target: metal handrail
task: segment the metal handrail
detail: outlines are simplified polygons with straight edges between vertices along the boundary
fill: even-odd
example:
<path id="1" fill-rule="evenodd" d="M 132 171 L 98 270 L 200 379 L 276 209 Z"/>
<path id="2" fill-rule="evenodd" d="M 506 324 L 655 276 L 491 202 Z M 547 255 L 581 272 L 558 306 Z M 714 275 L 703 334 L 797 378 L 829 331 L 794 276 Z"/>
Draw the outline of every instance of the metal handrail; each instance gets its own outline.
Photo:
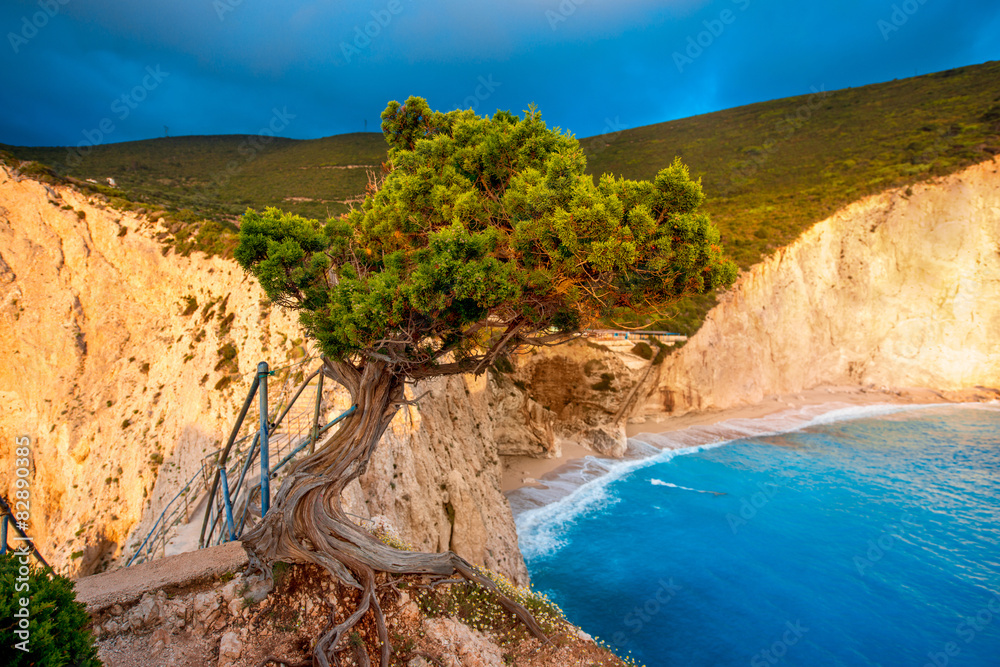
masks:
<path id="1" fill-rule="evenodd" d="M 267 385 L 268 367 L 267 363 L 262 361 L 258 365 L 258 375 L 259 381 L 258 392 L 260 404 L 260 447 L 259 451 L 261 474 L 260 480 L 261 490 L 261 513 L 262 517 L 266 514 L 269 508 L 270 495 L 269 456 L 269 433 L 270 427 L 268 421 Z"/>
<path id="2" fill-rule="evenodd" d="M 126 564 L 126 567 L 131 566 L 138 556 L 139 557 L 146 545 L 154 534 L 175 501 L 190 488 L 192 484 L 202 473 L 205 466 L 203 464 L 191 479 L 187 483 L 166 505 L 142 543 Z"/>
<path id="3" fill-rule="evenodd" d="M 281 427 L 282 423 L 301 394 L 312 380 L 323 369 L 319 368 L 303 380 L 282 412 L 273 420 L 264 421 L 263 417 L 267 411 L 266 377 L 274 372 L 268 372 L 266 362 L 261 362 L 258 366 L 258 390 L 261 394 L 261 422 L 262 428 L 255 434 L 253 442 L 242 467 L 236 489 L 237 495 L 243 487 L 244 478 L 258 453 L 257 447 L 259 443 L 263 464 L 267 464 L 265 450 L 268 434 L 275 432 Z M 220 517 L 216 504 L 210 501 L 206 511 L 206 523 L 210 522 L 210 526 L 206 532 L 204 523 L 199 544 L 205 545 L 212 542 L 212 537 Z M 262 464 L 262 500 L 264 496 L 264 487 L 266 487 L 268 500 L 270 473 L 265 480 Z M 237 534 L 241 534 L 246 515 L 246 504 L 241 516 L 240 526 Z M 223 452 L 221 464 L 225 464 L 229 452 Z M 215 486 L 209 498 L 214 498 Z M 318 390 L 317 397 L 317 405 L 321 396 Z"/>
<path id="4" fill-rule="evenodd" d="M 254 378 L 250 389 L 228 440 L 227 444 L 222 453 L 220 463 L 224 463 L 233 445 L 255 395 L 260 381 L 259 373 Z M 199 544 L 204 544 L 205 529 L 208 522 L 209 512 L 212 504 L 210 500 L 203 523 L 199 540 Z M 214 498 L 218 485 L 219 479 L 218 470 L 216 471 L 208 497 L 209 499 Z"/>
<path id="5" fill-rule="evenodd" d="M 3 535 L 3 549 L 5 554 L 7 547 L 7 527 L 8 523 L 13 527 L 15 531 L 20 537 L 20 541 L 26 542 L 35 558 L 44 566 L 49 573 L 54 573 L 54 571 L 41 555 L 33 541 L 24 531 L 15 519 L 7 500 L 4 496 L 0 496 L 0 513 L 2 513 Z"/>
<path id="6" fill-rule="evenodd" d="M 275 477 L 278 471 L 282 468 L 298 453 L 307 446 L 315 442 L 314 436 L 310 434 L 300 441 L 270 472 L 270 477 Z M 316 438 L 344 419 L 352 415 L 358 409 L 356 404 L 325 425 L 316 430 Z M 239 526 L 236 533 L 237 537 L 241 535 L 244 527 L 249 507 L 249 497 L 242 508 Z M 246 464 L 248 466 L 253 464 L 251 458 L 253 454 L 251 449 L 251 454 L 248 458 Z M 217 518 L 208 534 L 213 533 L 218 520 Z"/>
<path id="7" fill-rule="evenodd" d="M 225 506 L 226 517 L 226 521 L 229 531 L 230 541 L 235 540 L 236 537 L 233 518 L 232 508 L 227 477 L 224 467 L 219 466 L 220 478 L 221 478 L 223 498 Z"/>
<path id="8" fill-rule="evenodd" d="M 272 472 L 272 476 L 292 458 L 307 445 L 314 441 L 311 433 L 297 446 L 276 465 Z M 318 429 L 317 435 L 323 434 L 327 430 L 347 417 L 351 416 L 357 409 L 356 403 L 343 413 L 329 423 Z"/>
<path id="9" fill-rule="evenodd" d="M 319 437 L 335 425 L 355 412 L 358 407 L 352 406 L 324 426 L 317 423 L 322 399 L 322 368 L 318 368 L 301 381 L 288 400 L 284 398 L 277 402 L 277 415 L 270 419 L 267 403 L 267 377 L 301 364 L 294 364 L 286 368 L 269 371 L 266 362 L 261 362 L 225 446 L 214 454 L 205 456 L 198 471 L 164 508 L 143 541 L 126 565 L 130 565 L 155 553 L 161 543 L 166 547 L 170 529 L 178 522 L 173 518 L 182 508 L 174 503 L 191 488 L 200 475 L 208 494 L 198 543 L 199 547 L 239 538 L 242 533 L 255 493 L 260 490 L 261 515 L 265 514 L 269 501 L 269 482 L 298 454 L 309 445 L 311 451 Z M 316 402 L 311 423 L 305 413 L 296 412 L 295 418 L 287 420 L 294 405 L 317 375 Z M 260 426 L 252 435 L 238 436 L 243 429 L 255 396 L 260 399 Z M 248 484 L 248 477 L 255 464 L 260 464 L 261 474 L 260 484 Z M 276 466 L 268 465 L 272 437 L 278 445 L 274 454 L 281 457 Z M 275 397 L 288 396 L 289 374 Z M 248 439 L 252 441 L 245 454 L 238 451 Z M 225 529 L 215 532 L 224 519 Z M 229 485 L 230 479 L 238 479 L 234 486 Z M 290 423 L 286 434 L 285 421 Z"/>

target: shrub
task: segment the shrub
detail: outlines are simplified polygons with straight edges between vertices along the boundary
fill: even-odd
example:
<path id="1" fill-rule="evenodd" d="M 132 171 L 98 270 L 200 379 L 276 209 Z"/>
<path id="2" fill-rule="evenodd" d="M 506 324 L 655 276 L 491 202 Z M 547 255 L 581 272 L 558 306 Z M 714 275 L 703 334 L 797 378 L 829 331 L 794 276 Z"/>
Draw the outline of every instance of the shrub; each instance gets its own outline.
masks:
<path id="1" fill-rule="evenodd" d="M 631 353 L 639 356 L 644 359 L 649 360 L 653 358 L 652 348 L 645 342 L 639 342 L 631 349 Z"/>
<path id="2" fill-rule="evenodd" d="M 437 590 L 423 591 L 417 594 L 416 601 L 422 612 L 429 617 L 454 617 L 476 630 L 493 633 L 502 646 L 522 636 L 523 630 L 513 615 L 501 606 L 496 595 L 476 582 L 465 582 Z M 552 634 L 561 630 L 566 622 L 562 610 L 544 594 L 532 590 L 528 587 L 517 587 L 503 575 L 478 566 L 473 566 L 477 572 L 493 582 L 503 594 L 529 611 L 548 634 Z"/>
<path id="3" fill-rule="evenodd" d="M 614 380 L 614 374 L 605 372 L 601 374 L 601 381 L 591 385 L 591 389 L 597 391 L 610 391 L 612 388 L 612 383 Z"/>
<path id="4" fill-rule="evenodd" d="M 32 177 L 37 180 L 48 182 L 54 182 L 57 178 L 55 172 L 51 167 L 41 163 L 33 161 L 26 161 L 19 164 L 18 170 L 21 175 Z"/>
<path id="5" fill-rule="evenodd" d="M 43 571 L 31 566 L 26 582 L 17 580 L 23 571 L 18 558 L 10 553 L 0 557 L 0 644 L 8 657 L 2 662 L 9 667 L 26 667 L 30 665 L 98 667 L 102 664 L 98 658 L 93 636 L 87 628 L 90 620 L 83 604 L 76 601 L 72 580 L 56 575 L 50 576 Z M 29 600 L 29 653 L 18 650 L 14 647 L 22 639 L 13 633 L 17 628 L 18 619 L 13 614 L 21 609 L 20 600 L 23 596 Z M 28 584 L 26 590 L 20 590 L 24 583 Z"/>
<path id="6" fill-rule="evenodd" d="M 660 365 L 668 354 L 671 347 L 659 341 L 655 341 L 658 347 L 658 351 L 652 361 L 652 365 Z M 681 341 L 674 345 L 674 349 L 676 349 L 683 345 L 685 341 Z"/>
<path id="7" fill-rule="evenodd" d="M 189 295 L 184 298 L 184 303 L 185 307 L 181 314 L 182 316 L 186 317 L 192 315 L 198 308 L 198 304 L 196 299 L 193 295 Z"/>
<path id="8" fill-rule="evenodd" d="M 217 352 L 219 360 L 214 369 L 216 372 L 221 371 L 227 373 L 238 373 L 239 369 L 237 358 L 238 354 L 238 349 L 233 343 L 229 342 L 220 347 Z"/>

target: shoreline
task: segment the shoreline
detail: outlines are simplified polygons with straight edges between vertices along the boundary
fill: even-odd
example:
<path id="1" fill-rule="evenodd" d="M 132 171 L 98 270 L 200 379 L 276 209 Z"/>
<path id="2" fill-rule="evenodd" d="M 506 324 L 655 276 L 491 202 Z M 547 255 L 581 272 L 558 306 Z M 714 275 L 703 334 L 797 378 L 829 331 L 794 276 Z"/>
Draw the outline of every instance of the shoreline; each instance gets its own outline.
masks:
<path id="1" fill-rule="evenodd" d="M 830 411 L 842 408 L 883 404 L 903 405 L 986 401 L 1000 399 L 1000 391 L 985 389 L 972 389 L 952 391 L 942 391 L 925 388 L 869 388 L 853 386 L 822 386 L 781 396 L 772 396 L 754 404 L 729 408 L 690 412 L 675 416 L 668 413 L 650 415 L 639 421 L 626 423 L 626 435 L 630 438 L 643 433 L 658 434 L 684 430 L 696 426 L 705 426 L 736 419 L 762 419 L 784 411 L 827 405 Z M 501 492 L 505 494 L 521 488 L 542 486 L 546 480 L 556 476 L 563 467 L 587 456 L 605 457 L 571 440 L 560 438 L 562 454 L 558 457 L 538 458 L 524 456 L 502 457 Z"/>

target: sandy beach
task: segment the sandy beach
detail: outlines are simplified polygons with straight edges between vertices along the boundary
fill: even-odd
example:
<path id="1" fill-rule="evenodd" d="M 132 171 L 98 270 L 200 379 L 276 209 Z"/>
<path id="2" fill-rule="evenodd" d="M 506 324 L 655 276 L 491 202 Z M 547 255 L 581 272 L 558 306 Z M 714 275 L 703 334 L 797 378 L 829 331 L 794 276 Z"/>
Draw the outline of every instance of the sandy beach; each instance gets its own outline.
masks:
<path id="1" fill-rule="evenodd" d="M 995 390 L 975 389 L 956 391 L 941 391 L 923 388 L 876 388 L 833 386 L 823 386 L 793 394 L 770 397 L 759 403 L 720 410 L 709 410 L 676 415 L 666 414 L 648 416 L 643 420 L 630 421 L 625 428 L 629 438 L 644 433 L 663 433 L 719 423 L 735 419 L 761 419 L 781 412 L 809 407 L 827 406 L 832 410 L 848 407 L 882 404 L 925 404 L 998 400 L 1000 396 Z M 561 439 L 562 456 L 551 458 L 503 457 L 502 491 L 506 492 L 527 486 L 534 486 L 568 463 L 596 453 L 570 440 Z"/>

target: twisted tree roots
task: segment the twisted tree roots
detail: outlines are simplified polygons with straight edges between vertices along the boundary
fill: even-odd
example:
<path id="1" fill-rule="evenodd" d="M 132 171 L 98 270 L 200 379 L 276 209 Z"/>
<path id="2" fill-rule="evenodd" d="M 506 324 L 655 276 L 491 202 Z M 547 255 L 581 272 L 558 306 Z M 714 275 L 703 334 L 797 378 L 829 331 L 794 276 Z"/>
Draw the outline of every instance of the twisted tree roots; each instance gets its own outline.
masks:
<path id="1" fill-rule="evenodd" d="M 303 459 L 283 482 L 268 514 L 241 538 L 250 560 L 250 566 L 270 581 L 272 564 L 278 561 L 317 564 L 345 584 L 361 591 L 360 601 L 352 613 L 337 623 L 335 605 L 327 628 L 313 647 L 313 667 L 328 667 L 338 663 L 337 654 L 348 646 L 342 641 L 365 615 L 371 611 L 381 645 L 380 666 L 388 667 L 391 650 L 385 618 L 376 593 L 376 572 L 385 572 L 391 576 L 424 575 L 444 579 L 458 575 L 495 593 L 503 607 L 519 618 L 533 635 L 544 640 L 543 630 L 527 610 L 503 594 L 492 580 L 479 573 L 472 565 L 454 553 L 421 553 L 404 551 L 390 547 L 350 520 L 341 507 L 341 494 L 348 483 L 363 473 L 382 435 L 403 400 L 402 380 L 379 363 L 369 363 L 361 369 L 347 363 L 327 361 L 323 372 L 349 389 L 357 407 L 355 414 L 319 445 L 314 453 Z M 369 665 L 369 657 L 362 646 L 357 655 L 361 665 Z"/>

